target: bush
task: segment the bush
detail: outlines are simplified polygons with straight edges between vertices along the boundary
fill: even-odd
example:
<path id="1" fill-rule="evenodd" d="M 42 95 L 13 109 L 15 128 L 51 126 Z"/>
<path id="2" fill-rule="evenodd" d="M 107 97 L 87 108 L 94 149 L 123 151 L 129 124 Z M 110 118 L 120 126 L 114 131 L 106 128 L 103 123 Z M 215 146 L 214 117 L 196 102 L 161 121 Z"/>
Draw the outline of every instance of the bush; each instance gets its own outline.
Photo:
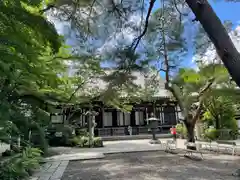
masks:
<path id="1" fill-rule="evenodd" d="M 103 147 L 103 143 L 102 138 L 98 137 L 95 137 L 93 140 L 94 147 Z"/>
<path id="2" fill-rule="evenodd" d="M 187 130 L 184 124 L 180 123 L 176 125 L 176 129 L 177 133 L 180 137 L 185 138 L 187 137 Z"/>
<path id="3" fill-rule="evenodd" d="M 218 138 L 219 134 L 218 130 L 214 128 L 209 128 L 205 130 L 204 134 L 204 138 L 210 140 L 216 140 Z"/>
<path id="4" fill-rule="evenodd" d="M 71 146 L 78 147 L 89 147 L 89 137 L 81 136 L 83 137 L 79 136 L 76 136 L 70 140 L 71 142 Z M 94 137 L 93 140 L 93 147 L 103 147 L 103 143 L 101 138 L 97 137 Z"/>
<path id="5" fill-rule="evenodd" d="M 40 149 L 34 148 L 27 148 L 23 150 L 23 152 L 7 159 L 3 162 L 1 162 L 0 169 L 0 179 L 7 180 L 17 180 L 25 178 L 31 175 L 36 168 L 39 168 L 41 159 L 42 159 L 41 156 L 42 151 Z"/>
<path id="6" fill-rule="evenodd" d="M 76 128 L 75 131 L 76 136 L 89 136 L 89 134 L 86 128 Z"/>
<path id="7" fill-rule="evenodd" d="M 76 147 L 83 147 L 85 143 L 85 142 L 83 138 L 79 136 L 75 136 L 74 138 L 70 139 L 71 146 Z"/>
<path id="8" fill-rule="evenodd" d="M 37 124 L 36 123 L 34 131 L 32 132 L 31 139 L 32 146 L 38 148 L 42 150 L 43 154 L 47 154 L 48 150 L 48 144 L 46 138 L 45 132 L 44 129 Z"/>

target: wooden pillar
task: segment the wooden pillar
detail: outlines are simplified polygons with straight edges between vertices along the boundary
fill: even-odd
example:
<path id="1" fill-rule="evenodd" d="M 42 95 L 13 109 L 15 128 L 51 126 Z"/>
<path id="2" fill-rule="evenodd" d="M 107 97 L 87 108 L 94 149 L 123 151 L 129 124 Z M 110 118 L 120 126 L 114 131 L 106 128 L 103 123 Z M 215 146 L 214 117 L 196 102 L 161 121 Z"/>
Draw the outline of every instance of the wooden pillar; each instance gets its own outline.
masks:
<path id="1" fill-rule="evenodd" d="M 175 112 L 176 120 L 175 124 L 177 124 L 179 120 L 178 112 L 178 108 L 176 104 L 175 107 Z"/>
<path id="2" fill-rule="evenodd" d="M 152 104 L 153 106 L 153 112 L 155 118 L 156 116 L 156 102 L 154 100 Z"/>
<path id="3" fill-rule="evenodd" d="M 98 115 L 95 117 L 97 125 L 96 128 L 101 128 L 102 126 L 102 110 L 98 108 L 97 107 L 96 112 L 98 112 Z"/>
<path id="4" fill-rule="evenodd" d="M 161 106 L 161 110 L 162 120 L 162 124 L 165 124 L 164 113 L 164 106 Z"/>
<path id="5" fill-rule="evenodd" d="M 132 110 L 130 116 L 130 124 L 131 126 L 135 126 L 136 125 L 135 120 L 135 110 Z"/>
<path id="6" fill-rule="evenodd" d="M 101 107 L 102 116 L 101 121 L 101 127 L 104 128 L 104 107 Z"/>
<path id="7" fill-rule="evenodd" d="M 146 125 L 146 117 L 147 119 L 146 112 L 146 108 L 145 106 L 143 110 L 143 114 L 144 124 L 142 125 Z"/>
<path id="8" fill-rule="evenodd" d="M 113 127 L 117 127 L 118 126 L 117 119 L 117 111 L 115 108 L 112 112 L 112 123 Z"/>
<path id="9" fill-rule="evenodd" d="M 148 120 L 147 122 L 148 116 L 148 108 L 146 106 L 145 110 L 146 118 L 145 124 L 146 123 L 145 125 L 148 125 Z"/>

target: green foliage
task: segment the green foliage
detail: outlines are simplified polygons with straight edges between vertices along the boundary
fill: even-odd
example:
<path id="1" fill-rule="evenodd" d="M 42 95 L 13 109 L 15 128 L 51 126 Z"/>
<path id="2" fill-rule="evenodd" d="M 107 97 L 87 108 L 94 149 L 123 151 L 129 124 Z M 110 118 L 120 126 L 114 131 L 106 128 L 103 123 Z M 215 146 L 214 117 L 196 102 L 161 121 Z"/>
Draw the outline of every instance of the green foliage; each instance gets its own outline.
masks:
<path id="1" fill-rule="evenodd" d="M 216 140 L 218 138 L 219 134 L 218 130 L 215 128 L 209 128 L 205 130 L 204 134 L 204 138 L 210 140 Z"/>
<path id="2" fill-rule="evenodd" d="M 94 137 L 93 142 L 93 146 L 96 147 L 103 147 L 103 142 L 101 138 L 102 137 Z"/>
<path id="3" fill-rule="evenodd" d="M 176 128 L 177 134 L 183 138 L 186 138 L 187 136 L 187 130 L 184 124 L 180 123 L 176 125 Z"/>
<path id="4" fill-rule="evenodd" d="M 84 128 L 78 128 L 76 129 L 75 130 L 75 135 L 78 136 L 89 136 L 89 131 L 88 133 L 87 128 L 82 129 Z"/>
<path id="5" fill-rule="evenodd" d="M 230 138 L 236 138 L 236 136 L 238 129 L 237 122 L 235 118 L 236 112 L 237 112 L 235 100 L 234 101 L 227 95 L 223 93 L 221 95 L 219 94 L 213 94 L 212 96 L 205 100 L 205 103 L 204 101 L 206 111 L 205 112 L 202 119 L 207 125 L 208 126 L 213 126 L 218 129 L 230 129 L 231 133 L 229 134 Z"/>
<path id="6" fill-rule="evenodd" d="M 228 74 L 226 69 L 223 65 L 215 64 L 210 64 L 203 66 L 199 66 L 199 70 L 197 70 L 190 68 L 184 68 L 180 69 L 176 77 L 172 80 L 172 85 L 178 95 L 177 95 L 179 100 L 180 100 L 182 105 L 184 108 L 183 114 L 187 115 L 191 111 L 193 103 L 198 103 L 200 100 L 200 96 L 203 101 L 207 101 L 208 100 L 218 92 L 219 92 L 218 94 L 222 94 L 223 92 L 224 91 L 220 91 L 219 87 L 226 87 L 229 83 L 229 74 Z M 214 82 L 212 83 L 211 87 L 208 88 L 207 91 L 204 91 L 204 94 L 198 94 L 206 87 L 207 83 L 208 85 L 209 79 L 213 79 Z"/>
<path id="7" fill-rule="evenodd" d="M 30 145 L 30 140 L 29 136 L 30 132 L 38 134 L 37 143 L 33 138 L 33 145 L 41 148 L 45 153 L 47 150 L 47 146 L 43 129 L 49 122 L 48 105 L 62 98 L 64 100 L 70 98 L 66 93 L 72 92 L 72 88 L 66 81 L 73 81 L 60 75 L 66 72 L 66 66 L 63 58 L 68 58 L 68 52 L 67 47 L 63 46 L 63 39 L 58 34 L 53 25 L 38 11 L 43 8 L 43 0 L 16 0 L 12 1 L 8 0 L 4 0 L 0 2 L 0 79 L 0 96 L 1 100 L 0 107 L 0 127 L 4 127 L 0 133 L 0 138 L 8 142 L 13 141 L 20 135 L 23 142 L 27 142 L 26 144 Z"/>
<path id="8" fill-rule="evenodd" d="M 71 146 L 79 147 L 83 147 L 87 145 L 88 141 L 89 138 L 84 136 L 75 136 L 74 138 L 70 140 L 71 144 Z"/>
<path id="9" fill-rule="evenodd" d="M 35 147 L 39 148 L 44 154 L 47 154 L 48 152 L 48 144 L 45 136 L 45 132 L 44 129 L 37 124 L 35 124 L 35 128 L 32 132 L 31 141 L 32 146 Z"/>
<path id="10" fill-rule="evenodd" d="M 34 148 L 26 148 L 23 152 L 7 159 L 3 160 L 3 162 L 1 162 L 0 171 L 0 179 L 17 180 L 25 178 L 32 174 L 33 171 L 37 168 L 39 168 L 39 164 L 41 161 L 41 155 L 42 151 L 38 149 Z"/>
<path id="11" fill-rule="evenodd" d="M 89 147 L 89 137 L 83 136 L 76 136 L 70 140 L 71 144 L 71 146 L 78 147 Z M 94 137 L 93 140 L 93 147 L 103 147 L 103 142 L 101 138 L 99 137 Z"/>

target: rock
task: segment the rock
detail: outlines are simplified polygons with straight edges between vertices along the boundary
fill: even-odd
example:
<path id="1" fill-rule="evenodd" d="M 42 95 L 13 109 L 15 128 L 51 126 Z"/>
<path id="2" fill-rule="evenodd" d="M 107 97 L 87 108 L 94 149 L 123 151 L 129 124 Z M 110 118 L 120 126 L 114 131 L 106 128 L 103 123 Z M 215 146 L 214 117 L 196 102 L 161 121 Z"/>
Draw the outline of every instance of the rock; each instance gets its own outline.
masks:
<path id="1" fill-rule="evenodd" d="M 240 177 L 240 169 L 237 169 L 233 174 L 233 176 Z"/>

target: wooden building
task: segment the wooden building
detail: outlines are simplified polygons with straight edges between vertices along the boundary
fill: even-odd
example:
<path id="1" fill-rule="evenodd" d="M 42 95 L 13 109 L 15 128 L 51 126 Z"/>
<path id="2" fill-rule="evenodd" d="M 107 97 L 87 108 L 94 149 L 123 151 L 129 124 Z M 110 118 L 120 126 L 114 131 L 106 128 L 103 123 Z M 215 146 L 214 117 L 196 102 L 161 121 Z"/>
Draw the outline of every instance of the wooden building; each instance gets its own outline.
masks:
<path id="1" fill-rule="evenodd" d="M 98 112 L 98 114 L 95 119 L 96 119 L 96 129 L 95 134 L 99 136 L 112 136 L 129 135 L 129 125 L 132 129 L 132 135 L 148 133 L 149 129 L 147 125 L 149 123 L 145 120 L 153 113 L 159 120 L 159 134 L 165 130 L 169 131 L 169 129 L 172 125 L 176 125 L 181 115 L 180 109 L 177 104 L 177 103 L 173 98 L 170 92 L 165 89 L 165 81 L 159 77 L 150 72 L 146 73 L 135 72 L 131 74 L 135 78 L 134 83 L 138 86 L 143 90 L 145 89 L 149 92 L 150 88 L 152 93 L 148 101 L 143 100 L 139 103 L 133 103 L 132 105 L 133 107 L 131 112 L 122 112 L 116 108 L 110 107 L 105 106 L 102 102 L 96 100 L 93 104 L 93 109 Z M 77 113 L 71 118 L 67 118 L 69 113 L 61 113 L 61 108 L 55 110 L 58 115 L 52 116 L 52 122 L 58 123 L 56 122 L 70 123 L 69 120 L 76 122 L 81 126 L 84 126 L 87 122 L 88 117 L 83 114 L 90 109 L 87 104 L 80 105 L 81 112 Z M 86 85 L 91 88 L 96 88 L 100 90 L 104 90 L 108 84 L 100 78 L 94 80 L 90 84 Z"/>

